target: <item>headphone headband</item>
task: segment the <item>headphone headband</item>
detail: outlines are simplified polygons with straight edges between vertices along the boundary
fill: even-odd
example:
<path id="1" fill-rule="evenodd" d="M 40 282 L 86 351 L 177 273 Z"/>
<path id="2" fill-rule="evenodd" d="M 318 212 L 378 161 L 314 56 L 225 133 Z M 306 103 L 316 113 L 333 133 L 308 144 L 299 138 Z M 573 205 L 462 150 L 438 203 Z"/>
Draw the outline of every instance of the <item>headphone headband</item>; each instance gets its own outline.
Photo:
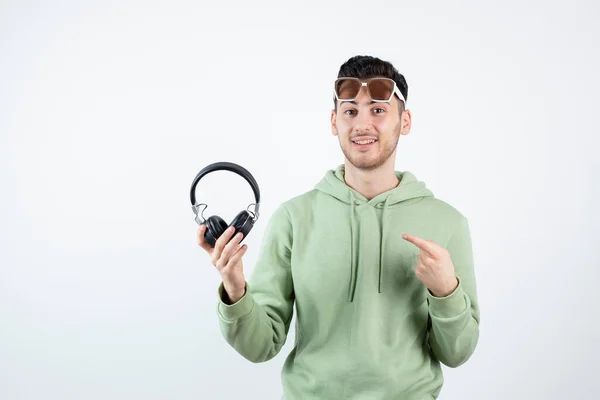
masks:
<path id="1" fill-rule="evenodd" d="M 197 212 L 199 204 L 196 204 L 196 197 L 195 192 L 196 186 L 202 177 L 212 172 L 220 170 L 225 170 L 236 173 L 247 181 L 251 187 L 256 201 L 254 213 L 255 215 L 254 220 L 258 219 L 260 202 L 260 191 L 257 183 L 255 179 L 249 171 L 240 165 L 230 162 L 216 162 L 205 167 L 196 175 L 191 186 L 190 193 L 190 197 L 192 208 L 197 216 Z"/>

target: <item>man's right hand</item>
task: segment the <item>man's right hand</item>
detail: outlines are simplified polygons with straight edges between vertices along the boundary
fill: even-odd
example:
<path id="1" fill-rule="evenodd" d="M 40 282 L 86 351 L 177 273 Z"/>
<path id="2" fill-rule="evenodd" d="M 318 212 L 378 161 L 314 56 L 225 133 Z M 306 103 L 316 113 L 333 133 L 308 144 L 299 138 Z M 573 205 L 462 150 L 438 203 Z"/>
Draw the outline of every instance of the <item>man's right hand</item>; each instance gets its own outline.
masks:
<path id="1" fill-rule="evenodd" d="M 232 304 L 237 302 L 244 296 L 246 288 L 245 278 L 243 272 L 243 264 L 242 257 L 245 253 L 248 247 L 246 244 L 239 246 L 243 236 L 240 232 L 229 241 L 234 231 L 232 227 L 228 228 L 216 242 L 214 248 L 204 240 L 204 234 L 207 226 L 203 223 L 198 230 L 198 245 L 206 251 L 211 258 L 212 263 L 218 270 L 223 280 L 223 286 Z"/>

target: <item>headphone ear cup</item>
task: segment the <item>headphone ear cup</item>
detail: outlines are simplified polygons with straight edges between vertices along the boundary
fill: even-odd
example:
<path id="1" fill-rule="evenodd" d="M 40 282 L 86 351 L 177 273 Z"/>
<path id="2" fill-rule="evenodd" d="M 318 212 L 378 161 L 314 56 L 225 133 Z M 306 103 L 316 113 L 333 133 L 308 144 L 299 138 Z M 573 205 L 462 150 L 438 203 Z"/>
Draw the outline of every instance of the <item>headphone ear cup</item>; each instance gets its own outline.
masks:
<path id="1" fill-rule="evenodd" d="M 206 242 L 210 244 L 212 248 L 215 246 L 216 242 L 219 238 L 226 230 L 228 227 L 227 223 L 220 217 L 215 214 L 207 219 L 205 223 L 207 228 L 204 235 Z"/>
<path id="2" fill-rule="evenodd" d="M 244 210 L 239 213 L 233 220 L 230 225 L 234 227 L 236 232 L 241 232 L 243 235 L 242 241 L 248 234 L 253 226 L 253 220 L 252 216 L 248 211 Z"/>

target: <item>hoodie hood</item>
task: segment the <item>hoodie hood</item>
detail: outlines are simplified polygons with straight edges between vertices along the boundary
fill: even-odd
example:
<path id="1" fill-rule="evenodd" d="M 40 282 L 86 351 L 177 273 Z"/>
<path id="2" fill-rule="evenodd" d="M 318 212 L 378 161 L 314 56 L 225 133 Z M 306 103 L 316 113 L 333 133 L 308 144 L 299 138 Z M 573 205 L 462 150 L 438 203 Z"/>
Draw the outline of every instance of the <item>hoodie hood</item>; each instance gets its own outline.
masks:
<path id="1" fill-rule="evenodd" d="M 345 167 L 342 163 L 337 168 L 327 171 L 324 177 L 314 188 L 327 194 L 348 205 L 351 235 L 351 265 L 349 295 L 349 301 L 353 302 L 356 286 L 358 262 L 358 254 L 361 247 L 360 242 L 360 235 L 356 234 L 359 222 L 356 211 L 356 207 L 369 206 L 382 209 L 379 225 L 380 229 L 379 256 L 379 281 L 378 292 L 381 293 L 382 265 L 385 265 L 384 254 L 385 241 L 389 236 L 387 231 L 386 216 L 389 206 L 400 204 L 406 205 L 420 200 L 425 197 L 434 197 L 433 193 L 427 188 L 424 182 L 420 181 L 411 173 L 407 171 L 394 171 L 400 183 L 396 187 L 388 191 L 384 192 L 369 200 L 345 183 Z"/>

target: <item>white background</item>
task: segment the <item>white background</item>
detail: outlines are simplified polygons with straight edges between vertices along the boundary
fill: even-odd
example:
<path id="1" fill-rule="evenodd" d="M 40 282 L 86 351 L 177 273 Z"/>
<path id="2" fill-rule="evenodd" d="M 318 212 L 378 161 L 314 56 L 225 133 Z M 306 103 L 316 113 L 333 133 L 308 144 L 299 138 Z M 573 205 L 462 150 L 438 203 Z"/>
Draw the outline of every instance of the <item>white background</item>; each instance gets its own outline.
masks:
<path id="1" fill-rule="evenodd" d="M 327 170 L 344 162 L 337 138 L 330 134 L 331 87 L 341 64 L 355 54 L 369 54 L 392 62 L 408 80 L 413 126 L 410 136 L 400 138 L 396 169 L 413 171 L 439 197 L 467 215 L 472 231 L 482 315 L 480 344 L 470 361 L 458 369 L 444 369 L 446 380 L 440 399 L 588 399 L 598 394 L 597 360 L 600 355 L 598 313 L 599 258 L 596 247 L 600 225 L 598 144 L 600 8 L 594 1 L 481 2 L 319 2 L 214 4 L 195 1 L 0 2 L 0 399 L 277 399 L 281 392 L 279 372 L 294 340 L 293 326 L 283 351 L 269 363 L 253 364 L 240 357 L 221 337 L 216 314 L 218 274 L 196 242 L 196 228 L 189 202 L 190 181 L 201 168 L 215 161 L 232 161 L 249 168 L 259 183 L 262 196 L 261 219 L 247 239 L 246 272 L 250 275 L 267 219 L 282 201 L 313 188 Z M 249 186 L 235 174 L 215 172 L 202 181 L 197 194 L 209 205 L 205 215 L 219 214 L 228 221 L 254 201 Z"/>

